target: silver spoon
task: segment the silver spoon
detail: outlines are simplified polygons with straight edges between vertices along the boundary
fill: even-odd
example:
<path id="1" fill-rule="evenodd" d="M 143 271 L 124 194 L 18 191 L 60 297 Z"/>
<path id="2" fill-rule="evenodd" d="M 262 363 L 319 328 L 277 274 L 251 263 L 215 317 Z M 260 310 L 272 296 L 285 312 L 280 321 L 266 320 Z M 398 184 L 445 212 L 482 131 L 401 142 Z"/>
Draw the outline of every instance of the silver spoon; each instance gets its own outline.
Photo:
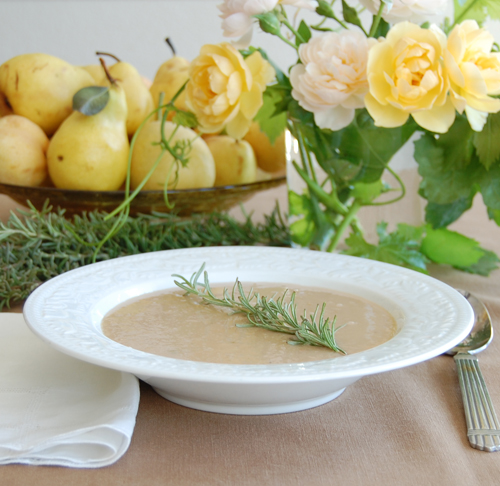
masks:
<path id="1" fill-rule="evenodd" d="M 481 372 L 476 354 L 485 349 L 493 339 L 493 330 L 489 313 L 483 303 L 467 291 L 457 289 L 468 301 L 474 311 L 475 319 L 471 333 L 460 343 L 446 353 L 453 356 L 456 362 L 464 406 L 468 431 L 467 435 L 470 443 L 473 448 L 491 452 L 500 451 L 500 423 L 497 417 Z"/>

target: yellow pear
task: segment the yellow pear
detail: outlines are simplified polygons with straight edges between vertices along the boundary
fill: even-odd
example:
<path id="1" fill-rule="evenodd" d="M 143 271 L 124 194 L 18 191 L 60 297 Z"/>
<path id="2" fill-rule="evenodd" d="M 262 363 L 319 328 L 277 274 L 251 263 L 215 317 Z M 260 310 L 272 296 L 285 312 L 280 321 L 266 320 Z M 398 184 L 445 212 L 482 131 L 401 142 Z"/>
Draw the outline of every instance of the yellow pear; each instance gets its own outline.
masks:
<path id="1" fill-rule="evenodd" d="M 165 152 L 153 174 L 144 186 L 144 190 L 163 190 L 167 177 L 170 173 L 168 189 L 183 189 L 212 187 L 215 180 L 215 164 L 211 153 L 203 139 L 198 136 L 193 130 L 170 122 L 166 122 L 164 128 L 165 137 L 169 140 L 175 130 L 174 134 L 170 143 L 172 147 L 178 142 L 189 141 L 191 145 L 187 153 L 188 162 L 185 168 L 179 164 L 177 183 L 175 179 L 175 167 L 171 170 L 174 159 L 170 153 Z M 141 183 L 161 153 L 161 147 L 154 144 L 161 140 L 161 121 L 154 120 L 149 123 L 145 124 L 137 136 L 131 159 L 131 184 L 134 189 Z"/>
<path id="2" fill-rule="evenodd" d="M 99 64 L 93 64 L 95 65 L 90 65 L 80 66 L 85 70 L 92 76 L 97 86 L 104 82 L 104 85 L 108 86 L 107 78 L 103 77 L 103 67 Z M 146 87 L 148 91 L 152 84 L 151 80 L 145 76 L 141 75 L 141 79 L 143 83 Z"/>
<path id="3" fill-rule="evenodd" d="M 8 115 L 13 114 L 13 111 L 7 100 L 4 95 L 0 92 L 0 117 L 2 117 Z"/>
<path id="4" fill-rule="evenodd" d="M 60 125 L 72 112 L 72 96 L 83 87 L 94 85 L 94 81 L 91 75 L 82 68 L 74 66 L 59 58 L 44 53 L 35 53 L 33 54 L 23 54 L 10 59 L 0 66 L 0 96 L 12 109 L 15 114 L 24 116 L 40 126 L 48 136 L 52 135 Z"/>
<path id="5" fill-rule="evenodd" d="M 101 65 L 99 64 L 91 64 L 93 65 L 90 65 L 80 66 L 91 75 L 94 80 L 95 85 L 101 85 L 102 81 L 106 81 L 105 85 L 109 84 L 107 82 L 107 78 L 105 78 L 104 74 L 105 74 Z"/>
<path id="6" fill-rule="evenodd" d="M 175 56 L 162 64 L 157 71 L 150 89 L 153 99 L 153 103 L 156 108 L 159 104 L 160 93 L 164 92 L 164 103 L 168 103 L 185 83 L 189 78 L 189 70 L 190 62 L 180 56 Z M 175 106 L 184 110 L 188 110 L 185 100 L 185 89 L 179 96 L 175 102 Z"/>
<path id="7" fill-rule="evenodd" d="M 208 136 L 205 140 L 214 158 L 216 169 L 216 176 L 215 185 L 218 186 L 251 183 L 256 181 L 257 173 L 257 165 L 254 152 L 250 144 L 244 140 L 238 140 L 226 135 Z"/>
<path id="8" fill-rule="evenodd" d="M 130 138 L 134 134 L 137 129 L 146 116 L 152 112 L 154 108 L 152 96 L 142 77 L 134 66 L 128 63 L 120 61 L 116 56 L 107 53 L 97 52 L 96 55 L 107 55 L 113 57 L 117 62 L 108 68 L 111 76 L 123 87 L 126 97 L 128 110 L 127 123 L 127 132 Z M 100 85 L 106 85 L 106 76 L 101 81 Z"/>
<path id="9" fill-rule="evenodd" d="M 96 114 L 88 115 L 75 111 L 64 121 L 51 140 L 48 148 L 47 157 L 49 173 L 54 185 L 59 188 L 99 191 L 116 190 L 122 186 L 126 176 L 129 151 L 129 141 L 126 128 L 127 108 L 125 93 L 122 87 L 113 82 L 109 89 L 109 99 L 104 109 Z"/>
<path id="10" fill-rule="evenodd" d="M 264 171 L 270 173 L 274 173 L 284 171 L 286 170 L 286 160 L 285 137 L 284 132 L 276 138 L 273 144 L 271 142 L 268 136 L 260 130 L 260 126 L 257 122 L 253 122 L 251 125 L 249 130 L 243 139 L 250 143 L 250 144 L 254 150 L 258 167 Z"/>
<path id="11" fill-rule="evenodd" d="M 24 186 L 40 186 L 47 178 L 47 170 L 46 153 L 49 142 L 47 135 L 40 127 L 28 119 L 18 115 L 6 115 L 0 119 L 0 182 L 10 184 Z"/>

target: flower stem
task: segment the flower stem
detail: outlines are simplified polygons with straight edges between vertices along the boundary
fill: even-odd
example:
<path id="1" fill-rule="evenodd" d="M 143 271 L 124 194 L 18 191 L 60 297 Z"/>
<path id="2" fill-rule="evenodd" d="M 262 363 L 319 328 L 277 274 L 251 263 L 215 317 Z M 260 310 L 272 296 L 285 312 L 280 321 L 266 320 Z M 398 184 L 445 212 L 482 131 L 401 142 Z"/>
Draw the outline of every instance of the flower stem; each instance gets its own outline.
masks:
<path id="1" fill-rule="evenodd" d="M 374 37 L 380 23 L 381 18 L 383 10 L 385 6 L 385 3 L 381 1 L 380 4 L 379 9 L 375 17 L 374 17 L 372 25 L 369 33 L 369 37 Z"/>
<path id="2" fill-rule="evenodd" d="M 340 241 L 345 231 L 351 224 L 355 218 L 357 213 L 362 206 L 362 205 L 358 200 L 354 200 L 346 215 L 345 215 L 329 245 L 327 249 L 328 252 L 333 252 L 336 248 Z"/>
<path id="3" fill-rule="evenodd" d="M 387 201 L 381 202 L 375 202 L 367 203 L 364 205 L 377 206 L 381 206 L 386 205 L 397 202 L 402 199 L 406 194 L 406 188 L 404 183 L 398 174 L 392 169 L 388 166 L 386 166 L 386 170 L 388 170 L 397 181 L 398 182 L 400 186 L 401 194 L 397 197 L 393 199 Z"/>
<path id="4" fill-rule="evenodd" d="M 300 41 L 300 43 L 305 43 L 306 41 L 302 36 L 290 23 L 287 19 L 282 19 L 282 23 L 293 33 L 296 38 L 296 39 Z"/>
<path id="5" fill-rule="evenodd" d="M 277 34 L 276 34 L 279 38 L 287 44 L 292 47 L 297 51 L 298 50 L 298 46 L 294 44 L 294 43 L 290 41 L 280 32 Z"/>
<path id="6" fill-rule="evenodd" d="M 454 18 L 454 20 L 452 24 L 446 29 L 447 31 L 446 33 L 450 32 L 454 27 L 464 19 L 465 19 L 467 14 L 475 5 L 478 1 L 479 0 L 473 0 L 461 13 L 458 17 Z"/>

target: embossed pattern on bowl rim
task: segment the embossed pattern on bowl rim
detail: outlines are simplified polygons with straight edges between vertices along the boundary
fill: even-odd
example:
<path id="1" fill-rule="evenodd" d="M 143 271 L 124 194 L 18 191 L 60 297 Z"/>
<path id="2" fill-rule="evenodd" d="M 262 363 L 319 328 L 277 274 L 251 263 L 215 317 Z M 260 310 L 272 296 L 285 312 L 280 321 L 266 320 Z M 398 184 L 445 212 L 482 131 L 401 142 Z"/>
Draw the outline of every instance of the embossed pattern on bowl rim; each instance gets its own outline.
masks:
<path id="1" fill-rule="evenodd" d="M 125 257 L 89 265 L 55 277 L 34 291 L 24 306 L 24 314 L 27 324 L 38 336 L 63 352 L 92 363 L 141 375 L 223 382 L 278 382 L 321 380 L 330 376 L 341 377 L 362 376 L 412 365 L 443 353 L 464 338 L 472 326 L 473 314 L 469 304 L 457 291 L 436 279 L 401 267 L 359 258 L 300 249 L 240 246 L 236 247 L 207 247 L 156 252 Z M 355 294 L 378 303 L 387 309 L 395 318 L 398 328 L 396 336 L 384 344 L 363 352 L 328 360 L 305 363 L 275 365 L 237 365 L 205 363 L 173 359 L 150 354 L 121 345 L 104 336 L 99 328 L 102 317 L 115 306 L 133 297 L 174 286 L 172 274 L 190 276 L 205 262 L 212 283 L 234 281 L 237 276 L 240 280 L 294 283 L 318 286 Z"/>

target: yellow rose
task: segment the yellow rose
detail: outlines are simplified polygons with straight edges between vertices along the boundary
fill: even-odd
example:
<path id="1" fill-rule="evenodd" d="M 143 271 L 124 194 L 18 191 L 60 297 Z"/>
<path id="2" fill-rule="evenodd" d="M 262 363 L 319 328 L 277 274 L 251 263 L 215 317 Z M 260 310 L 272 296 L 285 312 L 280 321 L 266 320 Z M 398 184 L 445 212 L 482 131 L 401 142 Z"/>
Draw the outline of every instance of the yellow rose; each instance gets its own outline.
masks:
<path id="1" fill-rule="evenodd" d="M 190 110 L 197 116 L 200 126 L 200 131 L 206 133 L 219 133 L 225 128 L 228 135 L 234 138 L 241 139 L 247 132 L 253 119 L 263 103 L 262 94 L 266 86 L 275 76 L 274 70 L 270 64 L 264 60 L 259 52 L 255 52 L 246 59 L 232 46 L 226 42 L 216 45 L 207 45 L 203 46 L 198 57 L 191 63 L 190 72 L 190 79 L 186 86 L 186 102 Z"/>
<path id="2" fill-rule="evenodd" d="M 455 109 L 448 95 L 448 82 L 443 72 L 441 61 L 445 38 L 444 33 L 422 28 L 409 22 L 401 22 L 392 27 L 386 38 L 370 49 L 367 68 L 369 91 L 365 98 L 365 106 L 378 127 L 395 127 L 403 125 L 411 115 L 418 124 L 428 130 L 439 133 L 445 133 L 455 120 Z"/>
<path id="3" fill-rule="evenodd" d="M 477 131 L 481 131 L 487 118 L 487 114 L 500 111 L 500 100 L 488 96 L 500 94 L 500 54 L 491 52 L 494 41 L 493 36 L 486 30 L 479 27 L 475 20 L 467 20 L 454 28 L 448 37 L 447 48 L 444 53 L 444 62 L 450 81 L 450 91 L 452 102 L 460 114 L 465 111 L 472 128 Z"/>

